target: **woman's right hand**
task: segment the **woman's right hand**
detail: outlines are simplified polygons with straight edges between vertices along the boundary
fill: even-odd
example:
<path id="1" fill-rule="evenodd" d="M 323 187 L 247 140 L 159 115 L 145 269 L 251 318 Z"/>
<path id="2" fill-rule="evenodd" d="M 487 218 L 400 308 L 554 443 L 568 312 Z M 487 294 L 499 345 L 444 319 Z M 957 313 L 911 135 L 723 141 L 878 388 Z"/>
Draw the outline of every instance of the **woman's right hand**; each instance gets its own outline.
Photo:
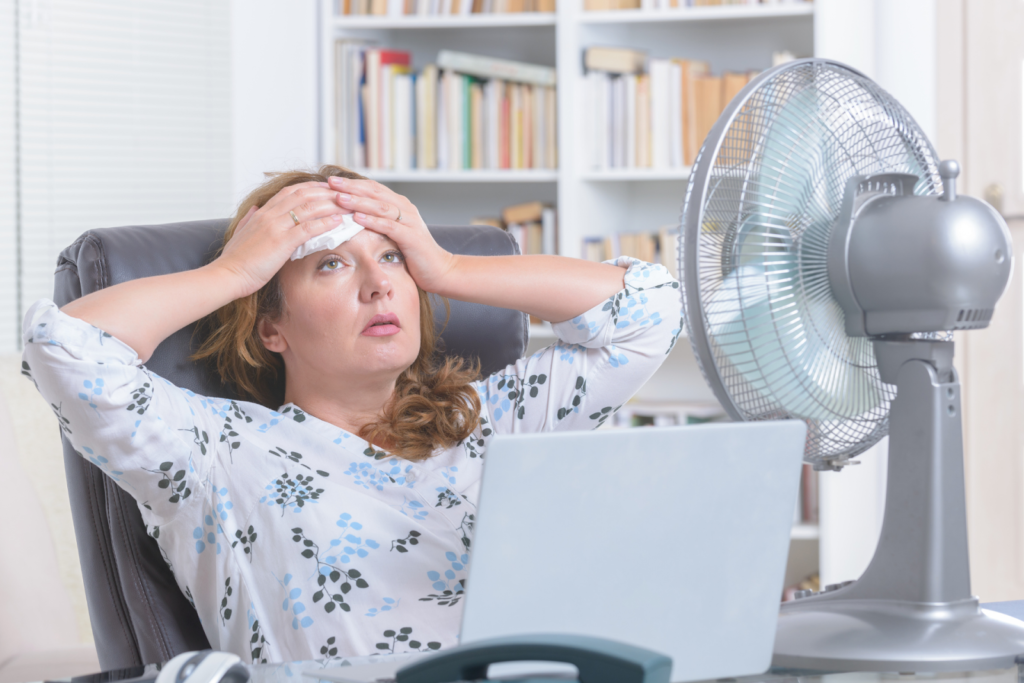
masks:
<path id="1" fill-rule="evenodd" d="M 283 266 L 298 247 L 310 239 L 338 227 L 345 212 L 336 202 L 337 192 L 330 189 L 327 184 L 313 181 L 284 187 L 261 208 L 254 207 L 240 220 L 222 253 L 211 265 L 226 269 L 238 279 L 238 298 L 254 293 L 263 287 Z M 294 211 L 300 222 L 296 226 L 289 211 Z"/>

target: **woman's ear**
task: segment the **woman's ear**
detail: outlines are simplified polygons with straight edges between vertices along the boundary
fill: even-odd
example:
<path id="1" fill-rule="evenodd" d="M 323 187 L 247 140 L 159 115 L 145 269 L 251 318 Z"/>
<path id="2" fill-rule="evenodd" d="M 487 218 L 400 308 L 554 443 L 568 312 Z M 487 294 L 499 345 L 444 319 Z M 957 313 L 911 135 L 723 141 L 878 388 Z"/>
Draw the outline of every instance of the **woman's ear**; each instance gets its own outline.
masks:
<path id="1" fill-rule="evenodd" d="M 257 324 L 257 330 L 261 340 L 267 350 L 278 353 L 283 353 L 287 348 L 287 343 L 283 335 L 276 324 L 266 317 L 262 317 Z"/>

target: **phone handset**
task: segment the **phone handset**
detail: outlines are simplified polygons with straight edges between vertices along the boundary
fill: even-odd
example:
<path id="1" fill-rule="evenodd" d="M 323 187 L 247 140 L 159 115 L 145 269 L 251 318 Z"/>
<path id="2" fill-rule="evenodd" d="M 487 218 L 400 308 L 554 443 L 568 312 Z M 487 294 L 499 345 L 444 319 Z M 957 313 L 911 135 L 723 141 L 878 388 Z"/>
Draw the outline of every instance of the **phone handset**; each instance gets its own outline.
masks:
<path id="1" fill-rule="evenodd" d="M 562 662 L 574 665 L 578 669 L 580 683 L 668 683 L 672 666 L 672 658 L 656 652 L 616 641 L 596 637 L 556 634 L 535 634 L 497 638 L 461 645 L 415 662 L 396 671 L 396 683 L 444 683 L 485 679 L 489 664 L 520 661 L 541 661 Z"/>

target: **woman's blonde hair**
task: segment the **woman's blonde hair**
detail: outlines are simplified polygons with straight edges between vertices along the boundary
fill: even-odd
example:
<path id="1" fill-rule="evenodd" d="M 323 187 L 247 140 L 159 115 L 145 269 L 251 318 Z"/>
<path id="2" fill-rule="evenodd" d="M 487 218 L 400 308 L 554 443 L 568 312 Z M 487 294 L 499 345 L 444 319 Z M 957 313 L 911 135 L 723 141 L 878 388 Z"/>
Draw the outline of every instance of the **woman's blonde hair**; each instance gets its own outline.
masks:
<path id="1" fill-rule="evenodd" d="M 377 420 L 362 427 L 358 435 L 372 444 L 386 444 L 390 452 L 409 460 L 421 460 L 430 457 L 435 449 L 451 447 L 466 438 L 477 426 L 481 407 L 477 392 L 470 383 L 479 377 L 479 362 L 455 357 L 438 358 L 438 340 L 430 295 L 417 286 L 419 298 L 421 338 L 418 357 L 397 379 L 394 393 Z M 258 322 L 264 318 L 276 321 L 283 312 L 284 298 L 279 278 L 275 276 L 256 293 L 235 300 L 208 316 L 201 328 L 209 333 L 192 360 L 212 358 L 222 381 L 236 389 L 243 397 L 275 410 L 283 403 L 285 391 L 285 367 L 281 355 L 265 348 L 258 333 Z M 268 174 L 268 180 L 249 194 L 241 203 L 224 236 L 224 245 L 230 240 L 238 224 L 252 206 L 262 206 L 285 187 L 304 182 L 326 182 L 331 175 L 361 180 L 365 177 L 340 167 L 325 164 L 317 172 L 295 171 Z"/>

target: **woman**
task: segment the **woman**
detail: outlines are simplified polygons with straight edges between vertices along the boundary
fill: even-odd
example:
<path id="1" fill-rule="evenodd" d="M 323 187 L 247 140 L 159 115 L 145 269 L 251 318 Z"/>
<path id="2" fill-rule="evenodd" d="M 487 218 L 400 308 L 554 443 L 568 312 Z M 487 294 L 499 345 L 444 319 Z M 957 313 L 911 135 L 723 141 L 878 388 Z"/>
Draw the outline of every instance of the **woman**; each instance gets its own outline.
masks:
<path id="1" fill-rule="evenodd" d="M 626 258 L 603 264 L 553 256 L 473 257 L 448 254 L 433 241 L 414 204 L 385 187 L 337 167 L 325 166 L 317 173 L 280 173 L 242 201 L 217 259 L 196 270 L 129 281 L 89 294 L 59 309 L 49 300 L 38 301 L 26 314 L 24 366 L 56 413 L 68 441 L 136 499 L 150 535 L 156 539 L 182 590 L 196 608 L 211 646 L 259 662 L 427 650 L 456 644 L 482 461 L 492 434 L 597 427 L 653 374 L 677 339 L 680 308 L 678 285 L 663 268 Z M 427 293 L 524 311 L 555 323 L 558 343 L 482 380 L 465 362 L 434 359 L 434 331 Z M 198 355 L 214 358 L 222 377 L 253 403 L 199 396 L 150 373 L 143 365 L 166 336 L 207 315 L 213 330 Z M 337 228 L 346 213 L 365 229 L 340 246 L 288 260 L 310 238 Z"/>

